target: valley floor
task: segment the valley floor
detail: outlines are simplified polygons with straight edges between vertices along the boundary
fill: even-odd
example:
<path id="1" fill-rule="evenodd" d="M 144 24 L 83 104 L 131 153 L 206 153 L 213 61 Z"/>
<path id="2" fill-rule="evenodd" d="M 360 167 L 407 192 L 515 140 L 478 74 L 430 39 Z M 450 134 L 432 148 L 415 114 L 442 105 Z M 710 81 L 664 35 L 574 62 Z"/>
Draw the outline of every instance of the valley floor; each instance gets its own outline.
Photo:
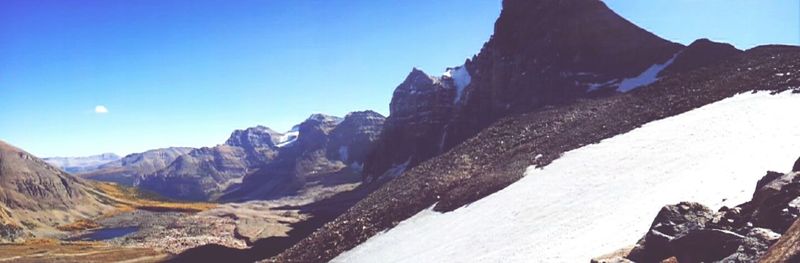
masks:
<path id="1" fill-rule="evenodd" d="M 130 248 L 114 246 L 98 242 L 64 242 L 52 240 L 35 240 L 20 244 L 8 244 L 0 245 L 0 262 L 13 262 L 17 263 L 34 262 L 81 262 L 85 263 L 100 262 L 117 262 L 132 263 L 157 262 L 166 259 L 168 254 L 145 248 Z"/>
<path id="2" fill-rule="evenodd" d="M 738 95 L 680 115 L 649 123 L 630 132 L 568 152 L 549 165 L 541 168 L 528 167 L 524 178 L 504 189 L 469 205 L 444 214 L 427 209 L 336 258 L 332 262 L 585 262 L 592 258 L 633 244 L 647 231 L 652 219 L 663 205 L 689 200 L 709 205 L 712 209 L 739 204 L 750 199 L 754 184 L 767 170 L 788 171 L 786 164 L 793 163 L 800 148 L 800 123 L 794 121 L 800 111 L 800 95 L 787 92 L 775 95 L 759 92 Z"/>

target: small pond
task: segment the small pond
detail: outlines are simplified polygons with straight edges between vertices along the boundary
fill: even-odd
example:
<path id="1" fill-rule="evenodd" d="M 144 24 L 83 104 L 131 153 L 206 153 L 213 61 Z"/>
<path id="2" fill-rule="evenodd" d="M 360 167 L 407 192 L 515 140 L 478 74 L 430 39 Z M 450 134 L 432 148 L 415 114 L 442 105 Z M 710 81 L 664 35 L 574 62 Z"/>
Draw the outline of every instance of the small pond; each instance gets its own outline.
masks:
<path id="1" fill-rule="evenodd" d="M 94 230 L 88 233 L 75 237 L 69 239 L 69 241 L 99 241 L 112 239 L 125 236 L 133 233 L 139 230 L 139 227 L 119 227 L 117 228 L 106 228 Z"/>

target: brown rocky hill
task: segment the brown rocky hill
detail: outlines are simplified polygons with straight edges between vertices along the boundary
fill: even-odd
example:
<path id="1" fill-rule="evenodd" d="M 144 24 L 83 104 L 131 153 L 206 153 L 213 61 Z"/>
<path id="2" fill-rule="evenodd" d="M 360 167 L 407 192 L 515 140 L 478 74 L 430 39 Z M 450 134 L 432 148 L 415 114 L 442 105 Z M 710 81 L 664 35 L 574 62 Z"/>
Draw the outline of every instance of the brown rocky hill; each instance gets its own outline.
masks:
<path id="1" fill-rule="evenodd" d="M 18 241 L 25 238 L 58 235 L 57 227 L 69 224 L 77 220 L 95 217 L 109 211 L 113 208 L 111 202 L 84 180 L 71 175 L 16 147 L 0 141 L 0 241 Z"/>

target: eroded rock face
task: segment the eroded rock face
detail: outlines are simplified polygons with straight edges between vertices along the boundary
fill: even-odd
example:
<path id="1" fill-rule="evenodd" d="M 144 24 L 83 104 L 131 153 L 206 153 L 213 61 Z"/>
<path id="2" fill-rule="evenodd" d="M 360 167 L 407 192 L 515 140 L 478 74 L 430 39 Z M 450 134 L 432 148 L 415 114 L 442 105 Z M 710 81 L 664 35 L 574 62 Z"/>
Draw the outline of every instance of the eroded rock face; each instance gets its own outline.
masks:
<path id="1" fill-rule="evenodd" d="M 445 80 L 431 76 L 415 68 L 395 90 L 390 106 L 391 113 L 386 122 L 374 151 L 367 157 L 364 169 L 365 180 L 370 181 L 382 176 L 389 168 L 409 163 L 415 165 L 421 161 L 435 156 L 443 151 L 442 139 L 445 135 L 445 127 L 452 117 L 456 92 L 451 80 Z"/>
<path id="2" fill-rule="evenodd" d="M 443 77 L 433 77 L 415 69 L 395 91 L 392 101 L 391 112 L 380 142 L 365 166 L 365 178 L 369 181 L 382 176 L 386 171 L 405 163 L 410 167 L 446 151 L 469 138 L 501 117 L 537 109 L 545 106 L 567 103 L 579 98 L 596 96 L 597 91 L 605 89 L 607 94 L 612 93 L 624 79 L 636 77 L 654 65 L 668 62 L 683 46 L 660 38 L 632 24 L 609 9 L 603 2 L 595 0 L 542 0 L 538 1 L 518 0 L 506 0 L 491 39 L 485 44 L 478 55 L 466 61 L 463 66 L 449 70 Z"/>

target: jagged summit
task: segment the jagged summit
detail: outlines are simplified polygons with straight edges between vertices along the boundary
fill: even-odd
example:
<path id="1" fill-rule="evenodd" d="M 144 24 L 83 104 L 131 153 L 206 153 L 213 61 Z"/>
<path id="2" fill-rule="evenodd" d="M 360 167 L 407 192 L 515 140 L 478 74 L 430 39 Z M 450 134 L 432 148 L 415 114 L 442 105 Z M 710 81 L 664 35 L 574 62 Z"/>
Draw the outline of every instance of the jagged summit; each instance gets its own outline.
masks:
<path id="1" fill-rule="evenodd" d="M 537 57 L 537 61 L 519 61 L 530 66 L 556 64 L 552 69 L 571 70 L 575 72 L 587 72 L 607 74 L 618 76 L 630 76 L 640 72 L 657 61 L 663 62 L 683 47 L 680 44 L 669 42 L 633 24 L 615 13 L 600 0 L 548 0 L 542 1 L 510 0 L 503 2 L 503 10 L 495 25 L 495 32 L 492 38 L 485 46 L 482 55 L 505 56 L 522 54 L 528 57 Z M 478 59 L 482 61 L 486 56 L 478 55 Z"/>
<path id="2" fill-rule="evenodd" d="M 365 179 L 379 177 L 387 171 L 407 163 L 412 166 L 443 152 L 471 137 L 479 131 L 502 117 L 531 111 L 546 106 L 570 103 L 577 99 L 597 96 L 590 91 L 603 90 L 606 95 L 616 93 L 618 88 L 625 87 L 620 91 L 629 91 L 656 81 L 659 74 L 685 46 L 663 39 L 633 24 L 616 14 L 599 0 L 547 0 L 541 1 L 505 0 L 492 37 L 477 55 L 465 61 L 464 65 L 447 69 L 441 77 L 433 77 L 415 67 L 394 92 L 390 107 L 390 113 L 380 141 L 365 165 Z"/>

